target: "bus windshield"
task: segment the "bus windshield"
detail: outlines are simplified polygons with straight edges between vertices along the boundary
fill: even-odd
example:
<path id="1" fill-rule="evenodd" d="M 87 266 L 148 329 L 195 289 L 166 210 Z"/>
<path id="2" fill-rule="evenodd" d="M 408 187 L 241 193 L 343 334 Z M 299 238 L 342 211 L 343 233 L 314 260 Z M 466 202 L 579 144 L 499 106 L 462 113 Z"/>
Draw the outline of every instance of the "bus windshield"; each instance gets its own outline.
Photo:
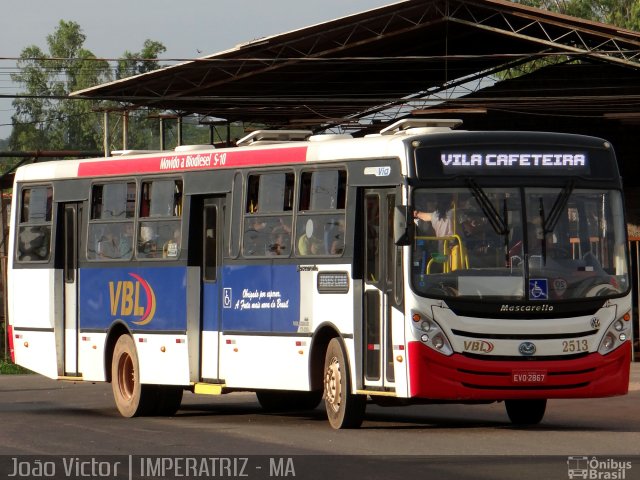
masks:
<path id="1" fill-rule="evenodd" d="M 413 195 L 414 219 L 416 227 L 412 251 L 412 285 L 415 292 L 424 296 L 439 298 L 456 297 L 463 299 L 492 298 L 496 300 L 526 301 L 575 300 L 598 296 L 614 296 L 627 292 L 629 284 L 626 257 L 626 241 L 621 192 L 614 190 L 574 188 L 571 180 L 562 188 L 521 187 L 511 188 L 482 188 L 471 181 L 466 188 L 415 189 Z"/>

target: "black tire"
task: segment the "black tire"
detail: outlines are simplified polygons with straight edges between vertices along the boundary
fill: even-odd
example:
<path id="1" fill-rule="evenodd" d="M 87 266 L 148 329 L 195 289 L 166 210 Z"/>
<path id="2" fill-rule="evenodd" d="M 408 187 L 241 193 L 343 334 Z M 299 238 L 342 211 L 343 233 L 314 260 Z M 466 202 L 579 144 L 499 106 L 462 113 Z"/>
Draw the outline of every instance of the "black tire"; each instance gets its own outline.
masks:
<path id="1" fill-rule="evenodd" d="M 269 412 L 302 411 L 313 410 L 319 405 L 322 399 L 322 391 L 313 391 L 309 392 L 293 391 L 267 390 L 261 390 L 256 392 L 257 399 L 263 409 Z"/>
<path id="2" fill-rule="evenodd" d="M 183 388 L 179 387 L 162 385 L 155 385 L 155 403 L 152 414 L 160 416 L 173 416 L 178 410 L 181 404 L 183 393 Z"/>
<path id="3" fill-rule="evenodd" d="M 547 399 L 534 399 L 532 400 L 509 400 L 505 401 L 506 410 L 509 418 L 514 425 L 535 425 L 541 422 L 545 413 L 547 403 Z"/>
<path id="4" fill-rule="evenodd" d="M 337 338 L 333 338 L 330 342 L 327 349 L 324 366 L 324 396 L 326 412 L 330 425 L 335 429 L 357 428 L 363 423 L 366 406 L 366 395 L 355 395 L 351 393 L 351 378 L 344 348 L 341 341 Z"/>
<path id="5" fill-rule="evenodd" d="M 139 377 L 139 365 L 134 340 L 128 335 L 122 335 L 117 339 L 113 354 L 111 371 L 112 375 L 111 379 L 113 395 L 117 408 L 123 417 L 132 417 L 150 414 L 153 407 L 154 390 L 152 385 L 141 385 Z"/>

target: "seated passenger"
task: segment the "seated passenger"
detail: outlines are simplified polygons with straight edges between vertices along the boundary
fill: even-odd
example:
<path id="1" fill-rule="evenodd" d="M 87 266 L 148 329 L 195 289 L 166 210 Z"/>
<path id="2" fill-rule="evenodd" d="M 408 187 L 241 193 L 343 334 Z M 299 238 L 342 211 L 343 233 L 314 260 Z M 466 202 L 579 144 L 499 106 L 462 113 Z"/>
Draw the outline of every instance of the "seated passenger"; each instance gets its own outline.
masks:
<path id="1" fill-rule="evenodd" d="M 324 234 L 317 228 L 314 219 L 308 218 L 305 224 L 304 233 L 298 238 L 297 245 L 297 250 L 299 255 L 317 255 L 326 254 L 323 247 L 323 239 L 318 237 Z"/>
<path id="2" fill-rule="evenodd" d="M 299 238 L 297 243 L 298 249 L 298 253 L 301 255 L 318 255 L 323 254 L 322 241 L 314 236 L 308 237 L 304 232 Z"/>

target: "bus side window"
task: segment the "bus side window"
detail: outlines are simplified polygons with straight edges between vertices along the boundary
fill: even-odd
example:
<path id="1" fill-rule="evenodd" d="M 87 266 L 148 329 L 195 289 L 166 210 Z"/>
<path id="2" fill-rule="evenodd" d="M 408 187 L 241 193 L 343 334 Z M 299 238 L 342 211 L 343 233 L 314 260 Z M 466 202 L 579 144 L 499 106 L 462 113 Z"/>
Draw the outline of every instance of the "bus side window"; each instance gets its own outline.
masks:
<path id="1" fill-rule="evenodd" d="M 143 182 L 140 205 L 140 217 L 163 217 L 174 216 L 179 217 L 182 213 L 182 206 L 183 186 L 181 180 L 156 180 L 149 182 Z"/>
<path id="2" fill-rule="evenodd" d="M 26 188 L 22 190 L 20 206 L 20 225 L 18 229 L 17 250 L 17 260 L 25 262 L 47 262 L 50 257 L 51 227 L 53 192 L 52 187 L 39 186 L 39 187 Z"/>
<path id="3" fill-rule="evenodd" d="M 244 257 L 263 256 L 289 256 L 291 252 L 291 244 L 293 197 L 295 178 L 294 174 L 278 172 L 255 175 L 250 175 L 247 180 L 247 194 L 244 220 L 243 253 Z"/>
<path id="4" fill-rule="evenodd" d="M 321 255 L 339 256 L 344 253 L 345 221 L 346 177 L 346 171 L 339 169 L 324 169 L 314 171 L 302 172 L 300 185 L 299 210 L 296 223 L 296 247 L 298 256 Z"/>
<path id="5" fill-rule="evenodd" d="M 181 180 L 163 180 L 150 181 L 142 183 L 140 206 L 140 219 L 138 227 L 137 257 L 144 259 L 162 258 L 167 259 L 176 259 L 180 256 L 181 244 L 181 225 L 180 218 L 182 214 L 183 185 Z"/>
<path id="6" fill-rule="evenodd" d="M 105 261 L 112 260 L 127 260 L 131 258 L 133 250 L 133 242 L 136 184 L 132 182 L 112 182 L 103 184 L 96 184 L 92 186 L 90 216 L 88 228 L 87 259 Z"/>

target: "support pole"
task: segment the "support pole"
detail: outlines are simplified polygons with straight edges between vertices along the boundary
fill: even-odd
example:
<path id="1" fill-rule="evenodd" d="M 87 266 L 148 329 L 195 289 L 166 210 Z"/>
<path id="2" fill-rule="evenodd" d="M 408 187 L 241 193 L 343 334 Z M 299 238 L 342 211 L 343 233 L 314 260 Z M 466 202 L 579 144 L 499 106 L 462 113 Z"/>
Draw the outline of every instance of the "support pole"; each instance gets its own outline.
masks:
<path id="1" fill-rule="evenodd" d="M 122 149 L 124 150 L 128 150 L 128 132 L 129 118 L 129 114 L 128 110 L 124 110 L 123 113 L 123 117 L 122 138 Z"/>
<path id="2" fill-rule="evenodd" d="M 164 119 L 162 116 L 159 118 L 160 138 L 160 148 L 163 152 L 165 149 L 165 134 L 164 123 Z"/>
<path id="3" fill-rule="evenodd" d="M 110 156 L 109 139 L 109 113 L 106 109 L 103 114 L 103 126 L 104 130 L 103 139 L 103 144 L 104 156 L 106 157 Z"/>

